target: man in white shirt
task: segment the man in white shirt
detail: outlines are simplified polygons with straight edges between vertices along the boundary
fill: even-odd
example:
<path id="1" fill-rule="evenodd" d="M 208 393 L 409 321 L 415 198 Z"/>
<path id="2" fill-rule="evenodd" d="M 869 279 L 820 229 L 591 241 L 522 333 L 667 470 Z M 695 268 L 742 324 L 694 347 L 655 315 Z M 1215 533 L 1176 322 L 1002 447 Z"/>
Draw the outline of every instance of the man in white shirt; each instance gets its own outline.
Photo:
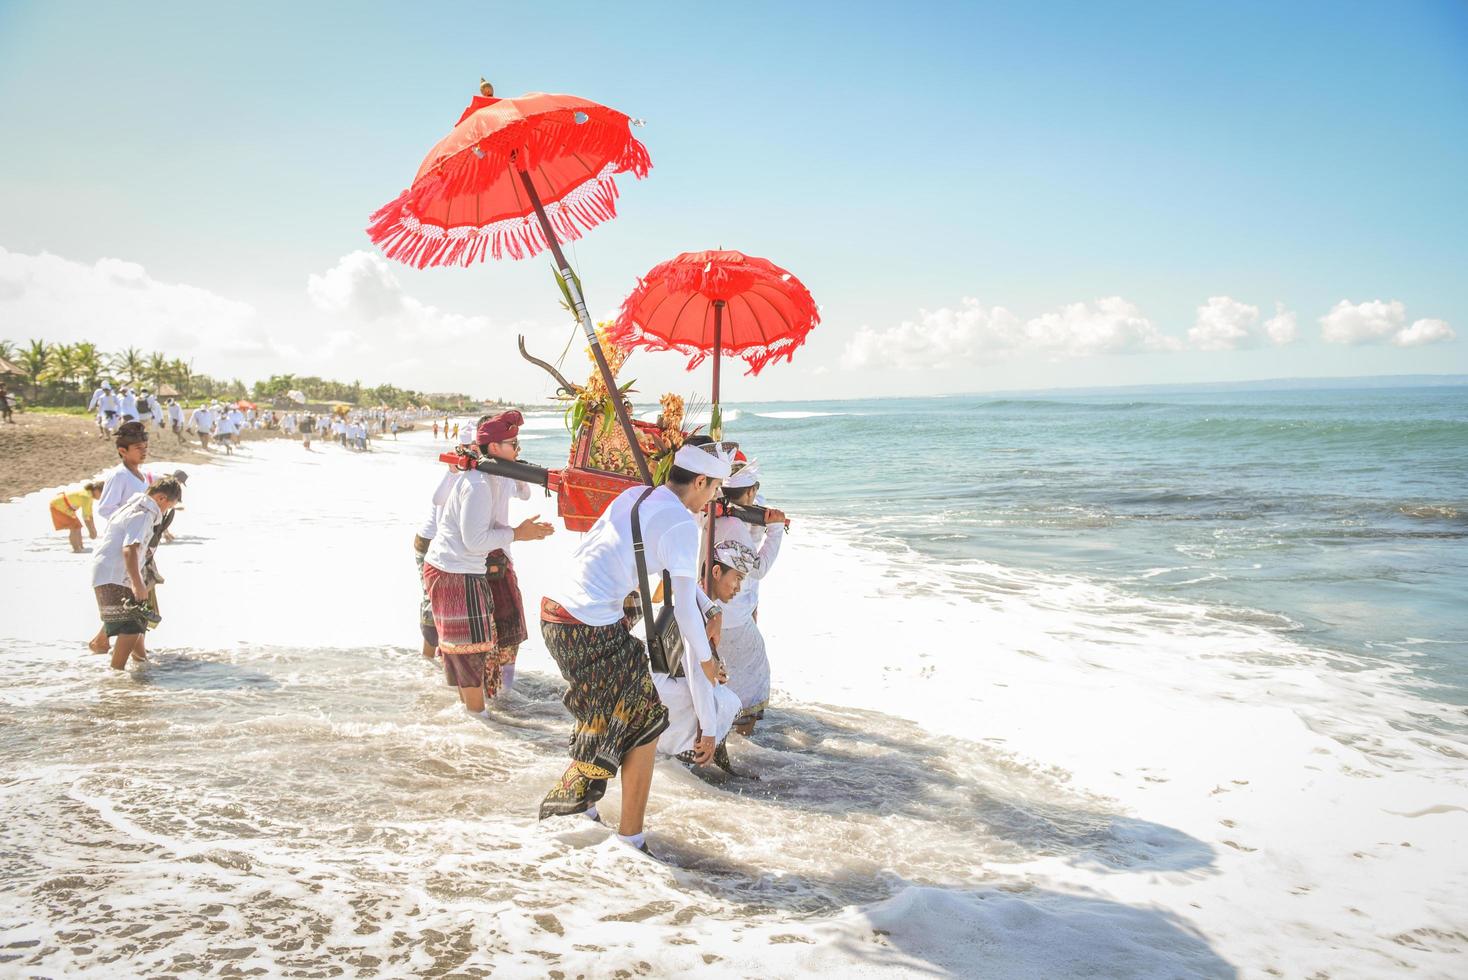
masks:
<path id="1" fill-rule="evenodd" d="M 448 682 L 458 690 L 466 711 L 485 718 L 485 686 L 489 684 L 491 697 L 497 689 L 499 670 L 486 671 L 489 655 L 498 653 L 494 603 L 487 572 L 491 551 L 507 552 L 514 540 L 538 540 L 552 534 L 553 526 L 530 517 L 514 528 L 505 523 L 508 505 L 496 499 L 505 494 L 504 482 L 473 469 L 461 472 L 435 495 L 434 503 L 440 508 L 436 531 L 424 557 L 423 574 Z"/>
<path id="2" fill-rule="evenodd" d="M 180 445 L 184 442 L 183 428 L 184 416 L 182 407 L 176 398 L 170 398 L 168 404 L 167 413 L 170 425 Z"/>
<path id="3" fill-rule="evenodd" d="M 727 684 L 722 665 L 721 650 L 715 650 L 715 656 L 701 665 L 713 688 L 715 703 L 715 717 L 713 730 L 704 729 L 695 713 L 691 691 L 691 681 L 684 673 L 681 666 L 670 673 L 653 670 L 653 681 L 661 700 L 668 710 L 669 725 L 658 741 L 658 753 L 678 757 L 691 763 L 697 741 L 705 735 L 712 735 L 716 745 L 714 761 L 727 771 L 734 774 L 723 745 L 742 706 L 739 697 Z M 704 612 L 705 619 L 723 618 L 724 612 L 740 593 L 747 576 L 757 572 L 760 562 L 754 552 L 738 541 L 723 541 L 715 547 L 708 593 L 711 604 Z M 720 624 L 719 631 L 722 645 L 723 628 L 728 624 Z"/>
<path id="4" fill-rule="evenodd" d="M 487 568 L 495 622 L 497 648 L 493 658 L 499 669 L 499 686 L 505 689 L 512 687 L 519 646 L 528 636 L 523 600 L 510 548 L 490 551 Z M 510 410 L 499 414 L 481 418 L 473 435 L 483 455 L 509 462 L 517 461 L 520 455 L 519 430 L 524 423 L 523 415 L 518 410 Z M 508 526 L 509 500 L 513 499 L 528 500 L 531 496 L 531 486 L 525 482 L 490 474 L 489 479 L 495 491 L 491 523 L 499 528 Z"/>
<path id="5" fill-rule="evenodd" d="M 119 410 L 123 422 L 138 418 L 137 399 L 133 390 L 130 386 L 123 389 L 119 400 Z"/>
<path id="6" fill-rule="evenodd" d="M 96 411 L 99 430 L 99 435 L 105 436 L 111 433 L 117 422 L 118 401 L 110 382 L 104 380 L 94 392 L 89 402 L 88 411 Z"/>
<path id="7" fill-rule="evenodd" d="M 540 818 L 591 810 L 620 768 L 622 796 L 619 836 L 624 843 L 646 852 L 642 823 L 651 784 L 657 740 L 668 726 L 668 717 L 655 689 L 644 644 L 631 635 L 624 611 L 626 597 L 640 589 L 631 523 L 633 507 L 638 508 L 644 557 L 650 579 L 657 582 L 664 571 L 670 574 L 676 622 L 683 636 L 682 654 L 692 707 L 703 735 L 695 743 L 694 761 L 702 765 L 713 757 L 718 714 L 713 687 L 701 664 L 712 656 L 701 606 L 708 602 L 697 586 L 699 530 L 693 515 L 703 510 L 730 472 L 730 458 L 705 437 L 692 437 L 676 454 L 666 484 L 654 489 L 634 486 L 618 496 L 592 527 L 574 554 L 574 565 L 566 581 L 541 600 L 542 635 L 569 688 L 563 700 L 575 719 L 568 769 L 540 805 Z M 643 618 L 650 628 L 656 610 L 645 610 Z"/>
<path id="8" fill-rule="evenodd" d="M 155 428 L 161 433 L 164 428 L 164 421 L 165 413 L 163 403 L 161 397 L 155 395 L 150 400 L 150 411 Z"/>
<path id="9" fill-rule="evenodd" d="M 231 412 L 227 411 L 221 414 L 215 422 L 217 442 L 226 449 L 227 454 L 233 455 L 233 446 L 239 430 L 238 411 Z"/>
<path id="10" fill-rule="evenodd" d="M 199 437 L 202 449 L 207 452 L 209 448 L 209 442 L 215 421 L 214 413 L 208 408 L 207 404 L 201 403 L 190 416 L 189 423 Z"/>
<path id="11" fill-rule="evenodd" d="M 750 736 L 758 719 L 762 719 L 770 697 L 771 671 L 763 637 L 755 617 L 761 583 L 776 562 L 784 536 L 784 513 L 764 507 L 765 501 L 759 494 L 760 468 L 757 461 L 751 461 L 735 469 L 723 488 L 723 501 L 726 506 L 764 508 L 766 525 L 753 525 L 733 516 L 717 517 L 714 537 L 720 541 L 738 541 L 756 552 L 760 562 L 747 578 L 739 595 L 726 605 L 723 619 L 720 655 L 732 689 L 742 702 L 742 709 L 734 727 L 740 735 Z"/>
<path id="12" fill-rule="evenodd" d="M 150 620 L 156 623 L 156 617 L 146 605 L 148 590 L 143 574 L 146 549 L 163 514 L 172 509 L 181 498 L 183 488 L 176 478 L 169 476 L 158 480 L 146 493 L 135 496 L 109 522 L 94 551 L 92 582 L 106 641 L 117 638 L 111 657 L 111 667 L 116 670 L 124 670 L 130 658 L 146 660 L 144 635 Z"/>

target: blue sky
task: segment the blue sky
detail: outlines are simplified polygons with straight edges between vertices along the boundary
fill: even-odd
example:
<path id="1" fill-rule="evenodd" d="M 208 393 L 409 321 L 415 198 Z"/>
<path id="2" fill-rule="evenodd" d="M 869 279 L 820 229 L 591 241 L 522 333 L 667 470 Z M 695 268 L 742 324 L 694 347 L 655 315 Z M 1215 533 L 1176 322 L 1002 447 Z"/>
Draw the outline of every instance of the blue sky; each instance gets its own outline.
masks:
<path id="1" fill-rule="evenodd" d="M 439 4 L 84 4 L 0 0 L 0 336 L 133 342 L 194 357 L 201 370 L 247 378 L 288 369 L 529 398 L 546 390 L 536 372 L 513 359 L 514 333 L 557 352 L 570 334 L 544 259 L 422 272 L 374 261 L 362 230 L 368 214 L 403 189 L 429 146 L 450 127 L 483 72 L 505 93 L 571 91 L 641 117 L 655 167 L 646 182 L 624 181 L 619 219 L 592 231 L 574 250 L 594 308 L 610 313 L 641 272 L 678 251 L 723 246 L 767 256 L 801 276 L 822 305 L 823 322 L 794 363 L 726 383 L 730 400 L 1468 370 L 1468 5 L 1460 3 L 1150 3 L 625 5 Z M 639 355 L 628 369 L 649 387 L 695 387 L 674 355 Z"/>

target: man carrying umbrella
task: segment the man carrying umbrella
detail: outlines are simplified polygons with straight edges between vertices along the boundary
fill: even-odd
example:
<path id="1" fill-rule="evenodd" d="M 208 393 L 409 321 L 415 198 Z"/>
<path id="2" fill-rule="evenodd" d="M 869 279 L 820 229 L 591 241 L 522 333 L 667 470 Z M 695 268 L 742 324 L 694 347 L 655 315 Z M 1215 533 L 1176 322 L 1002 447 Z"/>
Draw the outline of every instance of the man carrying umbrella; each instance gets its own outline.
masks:
<path id="1" fill-rule="evenodd" d="M 621 770 L 622 802 L 618 833 L 622 841 L 644 852 L 643 821 L 651 784 L 656 744 L 668 724 L 668 715 L 656 692 L 644 643 L 633 636 L 624 615 L 624 599 L 640 589 L 632 526 L 633 508 L 637 504 L 644 558 L 651 579 L 666 571 L 671 577 L 675 616 L 684 641 L 683 652 L 693 705 L 701 731 L 712 733 L 718 728 L 714 693 L 701 665 L 712 657 L 700 606 L 698 585 L 699 529 L 693 515 L 705 509 L 730 471 L 730 458 L 714 444 L 694 445 L 692 440 L 677 451 L 666 484 L 655 489 L 639 486 L 622 491 L 593 526 L 574 554 L 569 578 L 541 601 L 542 635 L 569 688 L 563 700 L 575 719 L 568 768 L 540 805 L 540 818 L 588 811 L 604 794 L 608 780 Z M 694 762 L 711 760 L 716 741 L 710 733 L 696 742 Z"/>

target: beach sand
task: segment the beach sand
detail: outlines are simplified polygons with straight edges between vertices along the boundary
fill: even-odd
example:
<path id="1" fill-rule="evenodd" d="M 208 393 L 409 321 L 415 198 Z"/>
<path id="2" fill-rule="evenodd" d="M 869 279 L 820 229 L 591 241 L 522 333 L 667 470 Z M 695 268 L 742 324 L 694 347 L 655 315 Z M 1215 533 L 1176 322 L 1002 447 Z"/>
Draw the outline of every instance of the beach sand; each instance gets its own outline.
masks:
<path id="1" fill-rule="evenodd" d="M 92 416 L 57 415 L 33 412 L 16 412 L 14 425 L 0 424 L 0 500 L 5 500 L 43 488 L 79 483 L 118 463 L 114 440 L 100 437 Z M 186 435 L 186 443 L 179 444 L 171 430 L 159 433 L 150 426 L 151 457 L 165 456 L 180 463 L 200 463 L 224 452 L 215 448 L 207 452 L 200 449 L 197 437 Z M 250 443 L 283 437 L 280 433 L 263 430 L 252 430 L 242 433 L 242 441 Z"/>
<path id="2" fill-rule="evenodd" d="M 761 774 L 760 783 L 704 780 L 672 762 L 659 763 L 649 813 L 649 843 L 671 863 L 653 863 L 615 843 L 610 828 L 573 817 L 537 823 L 536 804 L 563 767 L 568 724 L 559 676 L 535 631 L 522 650 L 519 679 L 486 725 L 467 720 L 438 672 L 419 658 L 411 535 L 438 478 L 434 444 L 422 433 L 359 455 L 276 442 L 201 469 L 190 482 L 177 542 L 160 550 L 164 623 L 150 638 L 152 664 L 115 676 L 82 645 L 96 624 L 86 565 L 44 521 L 42 493 L 0 506 L 0 578 L 8 608 L 0 629 L 0 878 L 0 963 L 13 972 L 96 975 L 229 972 L 314 975 L 755 976 L 1460 977 L 1468 974 L 1468 781 L 1461 738 L 1429 738 L 1393 720 L 1445 709 L 1414 698 L 1392 672 L 1359 664 L 1347 671 L 1288 639 L 1185 603 L 1142 601 L 1078 580 L 969 563 L 964 574 L 909 554 L 876 554 L 832 524 L 800 519 L 765 589 L 761 616 L 774 664 L 774 703 L 754 742 L 730 741 L 735 764 Z M 550 541 L 515 546 L 529 608 L 578 540 L 562 529 Z M 555 510 L 538 492 L 511 519 Z M 601 809 L 614 822 L 620 799 L 615 783 Z"/>

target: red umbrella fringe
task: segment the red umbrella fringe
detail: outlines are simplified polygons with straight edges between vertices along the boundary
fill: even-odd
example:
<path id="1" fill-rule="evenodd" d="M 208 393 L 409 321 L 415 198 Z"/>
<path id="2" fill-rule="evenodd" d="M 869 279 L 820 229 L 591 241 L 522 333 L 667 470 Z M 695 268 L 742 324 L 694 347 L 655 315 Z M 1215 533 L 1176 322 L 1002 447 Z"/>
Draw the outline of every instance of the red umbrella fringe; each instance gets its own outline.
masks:
<path id="1" fill-rule="evenodd" d="M 374 213 L 366 233 L 390 258 L 422 268 L 432 265 L 467 265 L 490 257 L 531 258 L 548 246 L 534 214 L 506 218 L 482 226 L 464 225 L 447 228 L 422 221 L 419 216 L 442 199 L 470 193 L 509 172 L 521 158 L 531 172 L 549 155 L 579 155 L 608 161 L 601 171 L 544 203 L 555 232 L 564 240 L 577 240 L 585 231 L 616 216 L 614 174 L 630 172 L 641 180 L 652 166 L 645 146 L 630 134 L 626 116 L 604 107 L 579 110 L 590 117 L 583 124 L 574 123 L 574 112 L 566 112 L 564 120 L 540 116 L 508 127 L 443 160 L 399 196 Z"/>
<path id="2" fill-rule="evenodd" d="M 535 256 L 549 246 L 536 216 L 506 219 L 483 226 L 462 225 L 451 228 L 425 223 L 412 214 L 412 191 L 407 191 L 376 214 L 367 234 L 387 257 L 419 268 L 448 265 L 469 265 L 490 256 L 498 260 L 507 256 L 516 260 Z M 609 174 L 582 184 L 559 201 L 546 206 L 547 217 L 561 242 L 577 240 L 589 229 L 616 216 L 617 187 Z"/>

